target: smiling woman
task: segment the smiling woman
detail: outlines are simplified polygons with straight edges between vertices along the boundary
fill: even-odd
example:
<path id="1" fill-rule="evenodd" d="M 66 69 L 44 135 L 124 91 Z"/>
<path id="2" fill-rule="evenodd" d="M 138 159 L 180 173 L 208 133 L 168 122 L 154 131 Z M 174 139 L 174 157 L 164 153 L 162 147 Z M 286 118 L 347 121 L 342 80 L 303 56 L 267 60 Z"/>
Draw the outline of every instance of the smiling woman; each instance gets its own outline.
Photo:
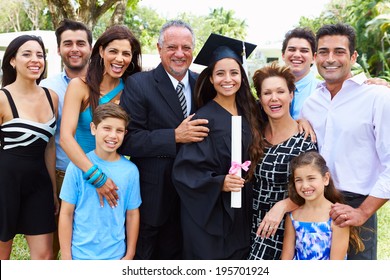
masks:
<path id="1" fill-rule="evenodd" d="M 254 85 L 261 104 L 263 116 L 268 120 L 262 132 L 265 138 L 266 144 L 262 160 L 257 163 L 255 175 L 253 204 L 253 211 L 251 235 L 251 249 L 248 259 L 256 259 L 275 260 L 280 259 L 284 232 L 285 213 L 291 211 L 296 206 L 287 196 L 287 188 L 289 176 L 289 161 L 305 151 L 315 150 L 316 146 L 311 141 L 310 137 L 304 139 L 304 133 L 299 133 L 297 122 L 292 117 L 289 110 L 292 99 L 295 78 L 287 66 L 280 66 L 275 62 L 256 71 L 253 77 Z"/>
<path id="2" fill-rule="evenodd" d="M 56 119 L 58 103 L 58 98 L 55 93 L 38 85 L 43 76 L 46 65 L 46 57 L 44 44 L 39 37 L 30 35 L 21 35 L 10 42 L 5 52 L 2 66 L 3 76 L 2 81 L 3 87 L 0 93 L 0 242 L 0 260 L 9 259 L 12 248 L 13 237 L 17 234 L 24 234 L 29 243 L 31 254 L 31 259 L 52 259 L 51 245 L 52 241 L 52 234 L 55 229 L 54 216 L 58 211 L 58 199 L 52 193 L 56 193 L 55 174 L 55 148 L 53 136 L 56 128 Z"/>
<path id="3" fill-rule="evenodd" d="M 139 42 L 128 28 L 124 26 L 112 26 L 103 33 L 97 40 L 94 45 L 86 77 L 81 78 L 79 77 L 71 80 L 66 91 L 60 133 L 60 144 L 71 161 L 78 167 L 85 172 L 90 169 L 93 165 L 85 154 L 95 148 L 95 140 L 90 131 L 90 124 L 92 120 L 92 114 L 97 106 L 109 102 L 119 103 L 119 99 L 123 89 L 125 80 L 129 75 L 141 71 L 141 48 Z M 108 178 L 102 187 L 96 189 L 103 205 L 103 194 L 111 206 L 116 206 L 118 197 L 116 191 L 116 187 L 111 178 Z"/>
<path id="4" fill-rule="evenodd" d="M 55 35 L 55 31 L 39 30 L 35 30 L 31 31 L 14 32 L 6 33 L 0 33 L 0 66 L 3 59 L 4 52 L 7 47 L 12 40 L 19 36 L 24 35 L 32 35 L 37 36 L 41 38 L 45 45 L 45 49 L 47 60 L 47 71 L 46 75 L 51 76 L 49 75 L 54 75 L 61 72 L 62 67 L 61 62 L 58 58 L 57 49 L 57 44 Z M 1 76 L 1 69 L 0 71 L 0 78 Z"/>
<path id="5" fill-rule="evenodd" d="M 198 109 L 194 118 L 207 119 L 209 132 L 208 136 L 201 141 L 181 146 L 177 154 L 173 168 L 173 182 L 180 198 L 183 239 L 183 258 L 188 259 L 246 259 L 249 249 L 250 214 L 252 187 L 240 176 L 229 173 L 231 162 L 231 154 L 232 116 L 241 116 L 243 126 L 238 129 L 242 136 L 242 161 L 260 159 L 263 148 L 259 129 L 262 125 L 258 107 L 254 97 L 250 90 L 249 82 L 242 64 L 244 59 L 241 57 L 243 45 L 247 46 L 247 57 L 254 50 L 255 46 L 235 39 L 215 34 L 211 34 L 194 62 L 207 66 L 200 74 L 195 85 L 195 101 Z M 242 207 L 238 208 L 231 207 L 231 196 L 233 192 L 241 191 Z M 253 175 L 253 167 L 247 172 Z"/>

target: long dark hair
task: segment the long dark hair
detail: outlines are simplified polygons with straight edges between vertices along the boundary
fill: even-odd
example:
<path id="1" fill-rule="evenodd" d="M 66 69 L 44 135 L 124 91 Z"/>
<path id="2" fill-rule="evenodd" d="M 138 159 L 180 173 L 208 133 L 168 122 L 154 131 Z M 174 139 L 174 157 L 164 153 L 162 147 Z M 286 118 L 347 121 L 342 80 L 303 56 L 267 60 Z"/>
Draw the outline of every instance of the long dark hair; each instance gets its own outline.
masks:
<path id="1" fill-rule="evenodd" d="M 12 83 L 16 80 L 17 74 L 16 69 L 12 68 L 11 61 L 15 56 L 20 47 L 28 41 L 36 41 L 41 46 L 44 58 L 44 70 L 40 76 L 36 81 L 38 85 L 45 74 L 46 68 L 46 55 L 44 43 L 40 37 L 32 35 L 21 35 L 12 40 L 8 46 L 5 52 L 3 57 L 2 68 L 3 73 L 2 82 L 2 86 L 4 87 Z"/>
<path id="2" fill-rule="evenodd" d="M 251 179 L 257 164 L 263 156 L 264 152 L 263 137 L 260 135 L 264 125 L 260 116 L 260 111 L 255 98 L 250 89 L 250 85 L 244 69 L 239 61 L 236 60 L 240 68 L 242 79 L 241 85 L 236 94 L 235 99 L 237 106 L 241 111 L 244 116 L 249 123 L 252 134 L 252 140 L 248 150 L 252 164 L 251 165 L 247 175 L 248 179 Z M 203 70 L 200 74 L 196 83 L 194 96 L 197 109 L 201 107 L 213 99 L 214 99 L 217 93 L 213 85 L 210 80 L 216 63 L 216 61 Z"/>
<path id="3" fill-rule="evenodd" d="M 310 165 L 320 172 L 323 177 L 328 171 L 330 173 L 329 169 L 324 158 L 316 151 L 309 151 L 301 154 L 297 157 L 293 158 L 290 163 L 291 170 L 291 174 L 288 189 L 289 197 L 295 204 L 299 205 L 303 205 L 306 201 L 297 193 L 294 180 L 294 174 L 296 169 L 301 167 Z M 341 192 L 337 190 L 331 177 L 331 175 L 329 178 L 329 183 L 324 189 L 324 197 L 333 203 L 345 203 L 343 196 Z M 356 252 L 363 251 L 364 249 L 364 245 L 359 235 L 359 228 L 350 226 L 350 245 L 355 248 Z"/>
<path id="4" fill-rule="evenodd" d="M 129 41 L 132 49 L 132 60 L 129 66 L 124 73 L 121 78 L 125 81 L 128 76 L 136 72 L 140 72 L 142 68 L 141 59 L 141 46 L 139 41 L 129 29 L 125 26 L 120 25 L 116 25 L 107 29 L 98 39 L 95 43 L 92 52 L 89 66 L 87 71 L 86 82 L 90 90 L 89 98 L 88 102 L 92 113 L 99 104 L 100 92 L 100 85 L 103 79 L 104 69 L 104 65 L 101 64 L 101 59 L 99 51 L 101 46 L 104 50 L 109 43 L 115 40 L 120 40 L 125 39 Z"/>

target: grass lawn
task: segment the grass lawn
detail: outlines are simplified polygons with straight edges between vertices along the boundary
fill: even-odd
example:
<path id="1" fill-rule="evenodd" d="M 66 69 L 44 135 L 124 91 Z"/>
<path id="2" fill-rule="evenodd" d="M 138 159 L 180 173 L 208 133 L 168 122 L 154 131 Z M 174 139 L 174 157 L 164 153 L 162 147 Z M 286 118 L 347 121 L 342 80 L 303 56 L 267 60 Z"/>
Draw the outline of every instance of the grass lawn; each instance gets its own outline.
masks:
<path id="1" fill-rule="evenodd" d="M 387 202 L 378 212 L 378 260 L 390 260 L 390 202 Z M 29 252 L 27 244 L 24 237 L 21 235 L 17 235 L 14 239 L 13 250 L 11 255 L 11 259 L 18 260 L 29 260 Z"/>
<path id="2" fill-rule="evenodd" d="M 390 260 L 390 202 L 387 202 L 378 212 L 378 259 L 383 260 Z"/>

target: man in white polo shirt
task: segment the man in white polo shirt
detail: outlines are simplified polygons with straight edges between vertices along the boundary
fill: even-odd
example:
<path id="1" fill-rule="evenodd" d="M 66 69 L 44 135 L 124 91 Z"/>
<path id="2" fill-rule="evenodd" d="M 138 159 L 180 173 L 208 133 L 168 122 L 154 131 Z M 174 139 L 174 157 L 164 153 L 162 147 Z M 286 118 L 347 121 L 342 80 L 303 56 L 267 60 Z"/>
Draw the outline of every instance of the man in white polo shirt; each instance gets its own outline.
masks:
<path id="1" fill-rule="evenodd" d="M 390 88 L 380 85 L 368 85 L 364 83 L 367 79 L 364 73 L 353 76 L 351 72 L 352 65 L 356 62 L 357 54 L 355 47 L 355 32 L 353 28 L 344 24 L 336 24 L 322 26 L 316 34 L 317 48 L 315 59 L 318 71 L 325 81 L 308 98 L 302 108 L 301 117 L 306 118 L 312 125 L 316 133 L 318 146 L 320 152 L 326 160 L 337 188 L 342 191 L 346 200 L 346 204 L 335 204 L 329 213 L 337 226 L 362 226 L 361 235 L 366 248 L 363 252 L 356 254 L 353 251 L 349 252 L 348 259 L 376 259 L 377 233 L 376 211 L 390 199 Z"/>

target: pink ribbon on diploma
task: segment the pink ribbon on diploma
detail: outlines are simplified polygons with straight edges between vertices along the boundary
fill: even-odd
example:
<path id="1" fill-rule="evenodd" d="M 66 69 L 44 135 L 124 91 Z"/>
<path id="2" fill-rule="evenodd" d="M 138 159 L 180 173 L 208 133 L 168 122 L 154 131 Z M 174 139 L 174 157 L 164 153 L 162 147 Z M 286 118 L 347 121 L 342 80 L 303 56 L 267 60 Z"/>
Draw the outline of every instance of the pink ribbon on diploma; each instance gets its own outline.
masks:
<path id="1" fill-rule="evenodd" d="M 236 174 L 241 167 L 244 171 L 248 171 L 250 164 L 251 166 L 251 161 L 245 161 L 244 163 L 240 164 L 237 162 L 233 161 L 231 166 L 229 170 L 229 174 Z"/>

